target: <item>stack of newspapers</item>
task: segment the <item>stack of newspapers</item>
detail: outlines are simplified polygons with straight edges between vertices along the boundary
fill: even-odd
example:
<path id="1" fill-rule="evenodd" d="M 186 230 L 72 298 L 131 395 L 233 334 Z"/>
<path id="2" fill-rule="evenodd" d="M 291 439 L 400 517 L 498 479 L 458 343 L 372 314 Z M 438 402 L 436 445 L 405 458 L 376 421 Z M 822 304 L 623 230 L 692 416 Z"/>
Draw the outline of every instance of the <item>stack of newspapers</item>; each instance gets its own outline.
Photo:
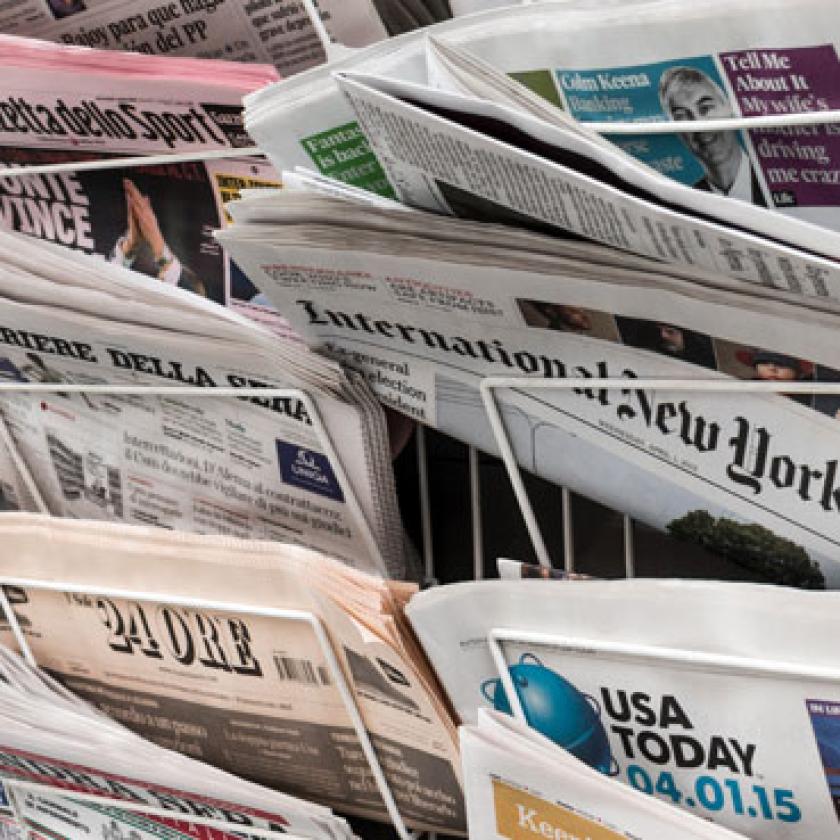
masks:
<path id="1" fill-rule="evenodd" d="M 507 436 L 519 465 L 661 529 L 705 545 L 798 569 L 807 585 L 840 584 L 840 461 L 840 353 L 836 340 L 840 309 L 840 235 L 837 224 L 834 144 L 837 90 L 820 95 L 820 68 L 839 65 L 833 46 L 810 46 L 840 39 L 832 3 L 806 2 L 795 15 L 757 16 L 753 3 L 637 3 L 591 9 L 584 4 L 540 4 L 441 24 L 427 36 L 413 35 L 264 89 L 246 99 L 246 126 L 278 167 L 318 169 L 291 177 L 284 192 L 248 193 L 229 207 L 236 224 L 217 236 L 250 279 L 309 342 L 364 373 L 379 398 L 394 409 L 487 451 L 497 452 Z M 616 119 L 647 124 L 614 144 L 588 126 L 598 103 Z M 758 127 L 739 133 L 736 119 L 715 130 L 714 119 L 759 115 Z M 741 97 L 749 84 L 756 90 L 794 90 L 788 97 Z M 657 114 L 642 111 L 643 90 L 658 97 Z M 501 407 L 501 427 L 491 424 L 494 399 Z M 610 42 L 602 71 L 591 66 Z M 584 92 L 593 90 L 590 113 L 583 113 Z M 686 391 L 687 380 L 705 380 L 703 388 Z M 665 20 L 669 37 L 654 40 Z M 527 378 L 550 381 L 533 388 Z"/>
<path id="2" fill-rule="evenodd" d="M 84 836 L 134 840 L 208 838 L 231 840 L 252 829 L 323 840 L 355 837 L 347 824 L 326 808 L 265 788 L 144 740 L 113 721 L 4 648 L 0 647 L 0 695 L 2 699 L 0 749 L 0 835 L 9 840 L 30 836 L 67 840 Z"/>
<path id="3" fill-rule="evenodd" d="M 530 836 L 529 827 L 546 821 L 569 834 L 546 830 L 545 837 L 639 838 L 743 836 L 761 840 L 806 840 L 837 835 L 840 800 L 836 779 L 840 746 L 840 697 L 835 640 L 840 595 L 779 586 L 709 581 L 653 580 L 532 580 L 463 582 L 426 590 L 413 597 L 405 611 L 461 720 L 465 785 L 471 836 L 491 839 Z M 515 714 L 537 732 L 527 732 L 492 713 Z M 663 801 L 636 798 L 628 787 Z M 602 834 L 590 824 L 602 821 Z"/>
<path id="4" fill-rule="evenodd" d="M 41 667 L 72 691 L 144 738 L 250 780 L 360 816 L 390 821 L 358 729 L 368 731 L 374 753 L 404 821 L 417 829 L 463 833 L 465 822 L 456 728 L 435 679 L 404 617 L 403 606 L 418 588 L 357 571 L 327 555 L 287 544 L 184 534 L 136 526 L 62 520 L 37 515 L 6 513 L 0 520 L 0 578 L 17 582 L 7 589 L 17 628 Z M 0 642 L 16 646 L 8 624 L 0 634 Z"/>
<path id="5" fill-rule="evenodd" d="M 362 377 L 292 341 L 286 341 L 219 305 L 105 261 L 17 234 L 0 234 L 0 378 L 14 388 L 0 394 L 5 440 L 3 460 L 16 468 L 3 475 L 5 504 L 30 499 L 35 509 L 63 517 L 135 523 L 185 531 L 299 543 L 323 550 L 358 568 L 399 578 L 407 574 L 405 543 L 396 498 L 386 425 L 382 410 Z M 227 388 L 222 397 L 205 390 Z"/>

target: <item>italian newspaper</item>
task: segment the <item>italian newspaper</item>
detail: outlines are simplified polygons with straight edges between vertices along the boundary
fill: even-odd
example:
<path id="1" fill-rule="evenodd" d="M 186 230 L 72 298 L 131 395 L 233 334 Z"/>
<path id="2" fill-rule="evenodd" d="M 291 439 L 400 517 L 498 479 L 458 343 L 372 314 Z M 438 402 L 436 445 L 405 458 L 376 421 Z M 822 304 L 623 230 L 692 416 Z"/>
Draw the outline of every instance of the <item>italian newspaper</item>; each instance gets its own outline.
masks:
<path id="1" fill-rule="evenodd" d="M 338 366 L 282 340 L 220 307 L 118 268 L 20 236 L 5 234 L 2 241 L 15 251 L 4 256 L 12 265 L 29 257 L 64 280 L 92 268 L 96 288 L 66 287 L 34 275 L 8 271 L 0 279 L 5 297 L 0 366 L 5 382 L 51 385 L 48 394 L 8 393 L 3 398 L 3 412 L 12 440 L 51 513 L 57 516 L 116 520 L 243 537 L 305 542 L 364 568 L 403 576 L 403 541 L 396 507 L 384 419 L 363 383 L 343 373 Z M 285 388 L 290 395 L 259 397 L 126 396 L 64 392 L 63 384 L 208 388 Z M 111 282 L 114 274 L 124 276 L 125 295 Z"/>
<path id="2" fill-rule="evenodd" d="M 0 830 L 6 838 L 45 837 L 61 840 L 93 835 L 108 840 L 148 840 L 164 837 L 174 840 L 230 840 L 245 833 L 290 833 L 315 840 L 343 840 L 352 836 L 349 826 L 327 808 L 261 787 L 146 741 L 110 719 L 39 670 L 4 649 L 0 651 L 0 671 L 3 675 L 0 750 L 0 816 Z"/>
<path id="3" fill-rule="evenodd" d="M 260 543 L 9 513 L 0 527 L 15 551 L 4 552 L 3 573 L 38 581 L 59 580 L 92 589 L 91 594 L 68 595 L 32 587 L 12 591 L 15 614 L 39 663 L 66 686 L 136 732 L 158 744 L 232 772 L 244 778 L 356 814 L 388 820 L 383 801 L 351 720 L 324 644 L 329 645 L 374 743 L 374 747 L 403 818 L 418 829 L 463 832 L 464 812 L 455 730 L 423 657 L 399 614 L 400 595 L 392 599 L 387 581 L 357 572 L 321 554 L 281 543 Z M 215 607 L 181 606 L 173 597 L 211 601 Z M 105 586 L 128 593 L 123 597 L 96 595 Z M 143 592 L 147 601 L 133 601 L 130 591 Z M 265 612 L 285 610 L 292 614 L 272 617 Z M 246 603 L 256 614 L 235 608 Z"/>
<path id="4" fill-rule="evenodd" d="M 246 188 L 279 186 L 279 175 L 263 157 L 231 157 L 227 159 L 0 178 L 0 226 L 101 257 L 228 306 L 287 336 L 289 329 L 212 239 L 212 230 L 227 222 L 222 205 Z M 235 149 L 253 145 L 242 125 L 241 94 L 248 89 L 243 83 L 226 85 L 190 78 L 142 76 L 142 61 L 138 60 L 134 72 L 90 70 L 62 73 L 48 67 L 8 67 L 3 70 L 6 84 L 0 110 L 0 162 L 9 167 L 91 161 L 120 157 Z"/>

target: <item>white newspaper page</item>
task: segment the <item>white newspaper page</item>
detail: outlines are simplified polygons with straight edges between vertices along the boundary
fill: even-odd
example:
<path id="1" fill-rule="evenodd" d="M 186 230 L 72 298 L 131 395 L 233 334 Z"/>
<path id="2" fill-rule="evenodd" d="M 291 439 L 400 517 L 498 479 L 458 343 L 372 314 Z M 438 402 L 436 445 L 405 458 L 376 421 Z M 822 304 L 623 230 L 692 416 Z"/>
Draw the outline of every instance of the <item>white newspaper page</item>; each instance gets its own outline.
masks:
<path id="1" fill-rule="evenodd" d="M 265 788 L 146 741 L 76 696 L 47 675 L 11 653 L 0 651 L 0 695 L 3 701 L 0 716 L 0 814 L 35 838 L 75 838 L 87 836 L 143 838 L 226 840 L 256 830 L 323 840 L 351 837 L 348 825 L 325 807 Z"/>
<path id="2" fill-rule="evenodd" d="M 84 835 L 100 837 L 107 840 L 237 840 L 251 827 L 275 831 L 281 836 L 292 828 L 302 836 L 328 840 L 350 836 L 331 829 L 326 821 L 321 824 L 315 820 L 289 820 L 284 815 L 258 811 L 163 787 L 151 787 L 146 783 L 121 776 L 101 773 L 84 766 L 22 751 L 0 749 L 0 774 L 10 779 L 49 785 L 71 792 L 64 795 L 5 785 L 6 796 L 14 801 L 21 820 L 7 823 L 11 829 L 36 840 L 73 840 Z M 110 798 L 125 799 L 132 804 L 144 803 L 153 809 L 172 810 L 173 816 L 155 816 L 123 809 L 115 805 L 74 798 L 72 792 L 103 794 Z M 192 815 L 216 821 L 213 825 L 190 821 Z"/>
<path id="3" fill-rule="evenodd" d="M 652 840 L 673 836 L 695 840 L 736 840 L 743 837 L 631 790 L 600 774 L 532 730 L 502 715 L 480 710 L 477 725 L 464 725 L 459 732 L 464 767 L 469 827 L 471 836 L 497 840 L 531 840 L 535 837 L 584 837 L 593 840 Z"/>

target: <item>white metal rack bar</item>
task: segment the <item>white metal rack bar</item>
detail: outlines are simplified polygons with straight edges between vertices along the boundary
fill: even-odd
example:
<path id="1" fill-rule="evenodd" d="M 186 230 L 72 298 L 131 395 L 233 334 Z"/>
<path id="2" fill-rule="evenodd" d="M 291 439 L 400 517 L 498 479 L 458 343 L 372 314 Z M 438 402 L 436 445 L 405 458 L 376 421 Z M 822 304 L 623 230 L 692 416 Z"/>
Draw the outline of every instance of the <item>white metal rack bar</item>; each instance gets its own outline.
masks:
<path id="1" fill-rule="evenodd" d="M 473 567 L 473 580 L 481 580 L 484 575 L 484 554 L 483 531 L 481 500 L 480 469 L 480 463 L 478 450 L 471 446 L 468 451 L 472 539 Z"/>
<path id="2" fill-rule="evenodd" d="M 429 481 L 428 460 L 425 431 L 423 426 L 418 425 L 415 432 L 416 437 L 417 460 L 419 483 L 423 562 L 424 583 L 433 583 L 435 579 L 432 523 Z"/>
<path id="3" fill-rule="evenodd" d="M 308 625 L 312 630 L 316 638 L 369 765 L 389 816 L 401 840 L 413 840 L 414 836 L 406 827 L 377 755 L 360 710 L 324 627 L 319 618 L 310 612 L 292 609 L 265 607 L 164 593 L 143 592 L 58 581 L 43 581 L 20 578 L 2 577 L 0 581 L 0 606 L 5 614 L 24 658 L 37 668 L 37 662 L 5 594 L 5 587 L 9 586 L 18 588 L 72 594 L 90 595 L 121 600 L 193 608 L 295 622 Z M 165 812 L 171 817 L 173 812 Z"/>

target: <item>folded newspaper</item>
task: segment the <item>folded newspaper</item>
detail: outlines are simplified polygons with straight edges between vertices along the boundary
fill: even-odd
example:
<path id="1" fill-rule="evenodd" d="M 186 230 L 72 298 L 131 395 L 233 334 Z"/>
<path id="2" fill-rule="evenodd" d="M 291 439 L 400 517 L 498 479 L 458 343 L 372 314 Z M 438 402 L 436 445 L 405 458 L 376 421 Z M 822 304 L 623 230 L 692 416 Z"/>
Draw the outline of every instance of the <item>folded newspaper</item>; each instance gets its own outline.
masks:
<path id="1" fill-rule="evenodd" d="M 57 516 L 111 520 L 199 532 L 298 542 L 324 550 L 359 568 L 403 578 L 408 570 L 383 411 L 361 377 L 293 342 L 281 339 L 248 320 L 202 298 L 100 260 L 21 235 L 0 233 L 1 378 L 25 390 L 0 394 L 0 407 L 20 464 L 26 468 L 46 510 Z M 85 392 L 87 386 L 180 388 L 182 392 L 157 396 Z M 286 389 L 283 395 L 236 397 L 241 388 Z M 191 395 L 183 389 L 227 387 L 226 397 Z M 26 392 L 27 383 L 38 383 L 45 392 Z M 23 480 L 18 470 L 8 483 Z"/>
<path id="2" fill-rule="evenodd" d="M 468 824 L 471 836 L 485 840 L 531 840 L 535 837 L 560 838 L 588 838 L 592 840 L 659 840 L 668 836 L 696 840 L 735 840 L 744 837 L 618 784 L 595 771 L 547 738 L 508 717 L 481 709 L 476 724 L 460 727 L 460 742 L 464 769 Z"/>
<path id="3" fill-rule="evenodd" d="M 802 392 L 840 382 L 836 304 L 802 300 L 790 292 L 721 282 L 719 275 L 629 255 L 582 241 L 569 241 L 495 224 L 482 224 L 409 210 L 383 199 L 362 203 L 350 190 L 318 193 L 318 179 L 298 177 L 298 188 L 271 194 L 252 193 L 229 207 L 236 224 L 217 235 L 228 251 L 303 337 L 363 373 L 384 404 L 492 453 L 498 450 L 480 388 L 485 377 L 614 378 L 627 387 L 529 390 L 526 385 L 496 390 L 506 430 L 520 466 L 642 520 L 749 565 L 757 579 L 810 586 L 840 585 L 836 546 L 840 540 L 840 495 L 837 457 L 839 395 Z M 633 387 L 633 380 L 646 377 L 674 380 L 703 379 L 731 387 L 737 380 L 775 382 L 779 394 L 681 392 L 665 387 Z"/>
<path id="4" fill-rule="evenodd" d="M 154 529 L 9 513 L 0 518 L 0 578 L 18 583 L 6 589 L 19 625 L 38 664 L 68 688 L 149 740 L 258 782 L 350 813 L 382 820 L 389 819 L 337 681 L 336 663 L 362 718 L 402 817 L 413 827 L 447 833 L 465 830 L 456 731 L 435 679 L 404 618 L 401 607 L 417 588 L 358 572 L 322 554 L 287 544 L 182 534 Z M 6 628 L 2 641 L 14 644 Z M 34 584 L 52 584 L 54 592 Z"/>
<path id="5" fill-rule="evenodd" d="M 190 56 L 246 62 L 261 62 L 275 65 L 285 77 L 322 63 L 326 57 L 325 46 L 309 15 L 317 15 L 331 38 L 347 47 L 359 47 L 451 17 L 448 0 L 320 0 L 308 3 L 295 0 L 177 0 L 166 2 L 155 0 L 12 0 L 0 7 L 0 32 L 83 46 L 170 56 Z"/>
<path id="6" fill-rule="evenodd" d="M 407 607 L 408 617 L 463 722 L 474 723 L 481 708 L 509 713 L 517 704 L 530 725 L 591 767 L 645 792 L 756 840 L 806 840 L 837 835 L 840 800 L 836 785 L 840 707 L 840 679 L 834 642 L 838 620 L 838 594 L 750 584 L 659 580 L 563 581 L 518 580 L 454 584 L 416 594 Z M 508 669 L 510 698 L 488 643 L 495 638 Z M 679 830 L 657 836 L 683 836 Z"/>
<path id="7" fill-rule="evenodd" d="M 448 46 L 464 49 L 503 72 L 513 76 L 579 120 L 603 123 L 664 121 L 722 117 L 772 117 L 836 109 L 840 100 L 835 78 L 840 29 L 833 0 L 771 0 L 758 6 L 753 0 L 623 0 L 594 2 L 568 0 L 497 9 L 439 24 L 428 31 Z M 775 208 L 786 215 L 838 229 L 836 126 L 801 123 L 795 126 L 758 128 L 747 132 L 674 133 L 609 135 L 626 150 L 680 183 Z M 390 194 L 389 180 L 358 128 L 354 112 L 343 99 L 331 74 L 333 70 L 370 73 L 422 84 L 437 82 L 424 62 L 424 33 L 410 34 L 392 43 L 386 42 L 253 93 L 246 99 L 247 128 L 280 169 L 316 165 L 323 173 Z"/>
<path id="8" fill-rule="evenodd" d="M 242 224 L 218 235 L 249 276 L 308 339 L 364 370 L 375 390 L 395 408 L 491 452 L 496 448 L 479 387 L 484 377 L 536 375 L 545 378 L 659 378 L 760 379 L 778 382 L 779 396 L 764 399 L 646 389 L 502 390 L 507 429 L 520 465 L 661 528 L 733 551 L 728 532 L 739 530 L 757 564 L 799 567 L 798 575 L 766 576 L 773 581 L 837 585 L 836 426 L 840 402 L 836 395 L 806 393 L 810 383 L 829 389 L 840 380 L 840 359 L 832 348 L 840 295 L 840 234 L 709 191 L 694 190 L 646 167 L 479 59 L 436 38 L 427 42 L 427 70 L 440 89 L 383 76 L 341 71 L 335 79 L 401 200 L 410 206 L 555 234 L 562 242 L 394 211 L 382 199 L 338 222 L 340 197 L 361 202 L 349 189 L 328 199 L 254 195 L 230 209 Z M 771 420 L 776 407 L 787 416 Z"/>
<path id="9" fill-rule="evenodd" d="M 262 157 L 235 157 L 235 150 L 254 145 L 243 128 L 241 96 L 278 77 L 274 67 L 197 59 L 176 59 L 64 46 L 0 35 L 0 65 L 6 83 L 0 125 L 0 163 L 5 167 L 64 165 L 152 155 L 230 152 L 230 158 L 202 161 L 160 161 L 152 165 L 89 170 L 73 168 L 0 179 L 0 226 L 101 256 L 172 285 L 190 290 L 235 309 L 287 336 L 289 327 L 259 296 L 235 264 L 226 259 L 209 232 L 227 222 L 222 206 L 246 188 L 279 186 L 279 173 Z"/>
<path id="10" fill-rule="evenodd" d="M 47 676 L 0 646 L 0 719 L 0 791 L 0 821 L 8 836 L 50 837 L 54 840 L 71 840 L 83 836 L 99 836 L 105 840 L 126 837 L 138 840 L 166 837 L 172 840 L 233 840 L 254 829 L 323 840 L 354 837 L 346 823 L 326 808 L 267 789 L 140 738 L 81 701 Z"/>

